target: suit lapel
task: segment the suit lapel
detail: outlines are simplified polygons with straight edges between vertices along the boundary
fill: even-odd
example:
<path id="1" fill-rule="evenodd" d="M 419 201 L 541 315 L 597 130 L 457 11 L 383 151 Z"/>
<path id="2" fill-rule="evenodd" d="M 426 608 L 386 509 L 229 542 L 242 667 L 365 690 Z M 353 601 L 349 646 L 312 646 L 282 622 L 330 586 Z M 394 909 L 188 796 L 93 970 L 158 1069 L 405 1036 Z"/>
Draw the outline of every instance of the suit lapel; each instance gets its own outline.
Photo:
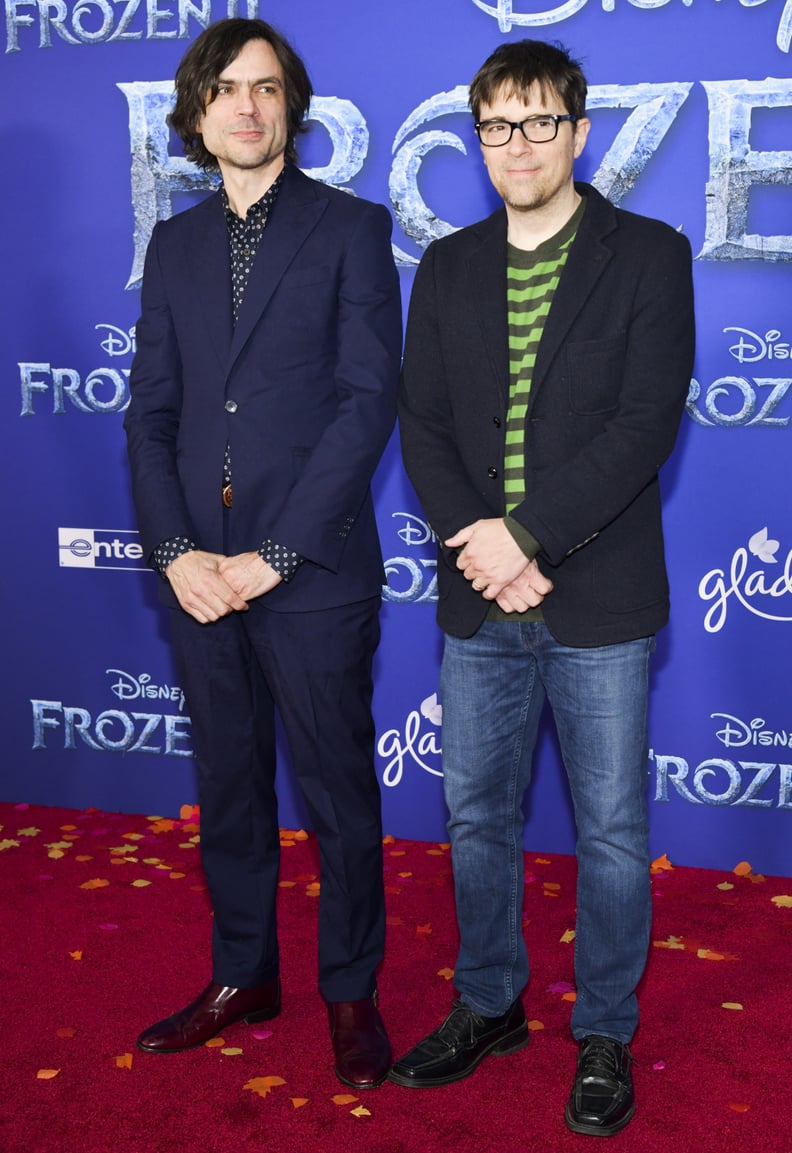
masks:
<path id="1" fill-rule="evenodd" d="M 201 312 L 201 330 L 207 336 L 221 367 L 225 368 L 233 330 L 232 307 L 230 288 L 230 260 L 228 236 L 221 196 L 217 193 L 200 204 L 190 216 L 192 229 L 185 242 L 184 266 L 189 280 L 189 290 Z"/>
<path id="2" fill-rule="evenodd" d="M 468 260 L 469 281 L 467 287 L 479 325 L 483 345 L 504 406 L 508 404 L 509 382 L 508 325 L 506 294 L 506 219 L 504 211 L 499 211 L 481 223 L 477 231 L 478 244 Z"/>
<path id="3" fill-rule="evenodd" d="M 602 238 L 613 229 L 612 207 L 590 189 L 587 205 L 554 296 L 537 353 L 531 388 L 532 401 L 563 344 L 575 320 L 583 313 L 586 302 L 612 258 L 611 250 L 602 243 Z"/>
<path id="4" fill-rule="evenodd" d="M 229 371 L 251 334 L 288 268 L 324 213 L 328 202 L 298 170 L 290 166 L 285 173 L 283 185 L 273 206 L 259 245 L 240 309 L 231 344 L 228 366 Z"/>

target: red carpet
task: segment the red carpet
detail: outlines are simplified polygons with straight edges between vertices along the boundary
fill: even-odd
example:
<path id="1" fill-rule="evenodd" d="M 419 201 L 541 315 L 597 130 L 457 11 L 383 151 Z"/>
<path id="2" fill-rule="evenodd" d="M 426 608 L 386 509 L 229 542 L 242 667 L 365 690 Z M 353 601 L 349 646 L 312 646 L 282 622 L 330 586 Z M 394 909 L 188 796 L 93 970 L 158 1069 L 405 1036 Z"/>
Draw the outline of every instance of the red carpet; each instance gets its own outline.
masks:
<path id="1" fill-rule="evenodd" d="M 568 1033 L 571 992 L 575 862 L 570 857 L 526 855 L 525 930 L 534 969 L 525 1000 L 533 1043 L 519 1054 L 487 1060 L 469 1080 L 442 1089 L 413 1091 L 390 1085 L 352 1097 L 333 1076 L 324 1008 L 315 989 L 316 858 L 312 841 L 289 839 L 283 853 L 280 911 L 285 1011 L 274 1022 L 229 1028 L 222 1044 L 172 1056 L 148 1056 L 133 1047 L 137 1031 L 190 999 L 207 982 L 210 914 L 199 866 L 196 823 L 0 804 L 0 929 L 2 933 L 2 1015 L 0 1026 L 0 1150 L 5 1153 L 257 1153 L 264 1151 L 402 1153 L 486 1151 L 540 1153 L 580 1149 L 597 1140 L 568 1133 L 562 1118 L 577 1053 Z M 607 1145 L 617 1153 L 788 1153 L 792 1148 L 790 942 L 792 938 L 792 879 L 755 877 L 747 866 L 731 874 L 680 868 L 656 871 L 654 945 L 641 996 L 643 1023 L 634 1045 L 638 1107 L 634 1122 Z M 440 1020 L 450 1004 L 455 942 L 449 852 L 438 845 L 389 841 L 385 845 L 389 910 L 388 957 L 379 981 L 384 1015 L 399 1055 Z"/>

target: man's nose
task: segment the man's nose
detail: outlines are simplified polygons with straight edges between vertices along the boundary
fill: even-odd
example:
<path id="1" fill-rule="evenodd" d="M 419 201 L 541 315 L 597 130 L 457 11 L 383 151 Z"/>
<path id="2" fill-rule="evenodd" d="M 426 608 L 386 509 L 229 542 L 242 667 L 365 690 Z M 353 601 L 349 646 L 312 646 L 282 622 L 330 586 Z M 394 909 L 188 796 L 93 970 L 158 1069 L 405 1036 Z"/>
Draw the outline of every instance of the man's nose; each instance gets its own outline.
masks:
<path id="1" fill-rule="evenodd" d="M 528 141 L 521 128 L 515 127 L 510 140 L 507 145 L 510 152 L 521 155 L 532 150 L 532 144 Z"/>
<path id="2" fill-rule="evenodd" d="M 237 90 L 237 110 L 238 114 L 248 116 L 255 115 L 257 108 L 253 95 L 252 89 L 246 86 L 241 85 Z"/>

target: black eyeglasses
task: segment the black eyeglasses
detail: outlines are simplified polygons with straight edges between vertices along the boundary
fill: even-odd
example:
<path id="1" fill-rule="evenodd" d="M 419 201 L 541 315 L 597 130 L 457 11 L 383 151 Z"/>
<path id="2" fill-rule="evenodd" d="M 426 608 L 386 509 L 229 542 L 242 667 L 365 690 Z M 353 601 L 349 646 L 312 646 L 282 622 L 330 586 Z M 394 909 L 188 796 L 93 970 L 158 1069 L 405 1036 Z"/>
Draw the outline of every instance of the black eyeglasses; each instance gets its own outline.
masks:
<path id="1" fill-rule="evenodd" d="M 503 119 L 492 119 L 476 123 L 475 130 L 482 144 L 487 147 L 499 147 L 508 144 L 512 137 L 515 129 L 519 129 L 527 142 L 534 143 L 549 143 L 557 137 L 559 123 L 566 121 L 576 124 L 578 117 L 570 114 L 559 115 L 549 114 L 530 116 L 518 122 L 509 122 Z"/>

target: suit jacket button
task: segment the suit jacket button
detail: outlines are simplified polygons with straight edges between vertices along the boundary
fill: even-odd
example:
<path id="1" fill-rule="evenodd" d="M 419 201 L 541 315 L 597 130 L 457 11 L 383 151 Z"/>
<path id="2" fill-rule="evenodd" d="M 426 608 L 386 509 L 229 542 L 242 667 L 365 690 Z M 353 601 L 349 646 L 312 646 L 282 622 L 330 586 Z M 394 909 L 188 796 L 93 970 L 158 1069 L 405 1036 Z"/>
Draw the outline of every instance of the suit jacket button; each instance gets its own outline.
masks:
<path id="1" fill-rule="evenodd" d="M 487 474 L 490 479 L 496 479 L 498 476 L 498 470 L 494 466 L 490 466 L 487 471 Z"/>
<path id="2" fill-rule="evenodd" d="M 500 428 L 502 423 L 500 418 L 498 416 L 494 416 L 493 421 L 494 425 L 498 428 Z"/>
<path id="3" fill-rule="evenodd" d="M 232 414 L 237 412 L 238 408 L 237 402 L 231 399 L 226 401 L 224 406 L 226 411 L 227 412 Z"/>

